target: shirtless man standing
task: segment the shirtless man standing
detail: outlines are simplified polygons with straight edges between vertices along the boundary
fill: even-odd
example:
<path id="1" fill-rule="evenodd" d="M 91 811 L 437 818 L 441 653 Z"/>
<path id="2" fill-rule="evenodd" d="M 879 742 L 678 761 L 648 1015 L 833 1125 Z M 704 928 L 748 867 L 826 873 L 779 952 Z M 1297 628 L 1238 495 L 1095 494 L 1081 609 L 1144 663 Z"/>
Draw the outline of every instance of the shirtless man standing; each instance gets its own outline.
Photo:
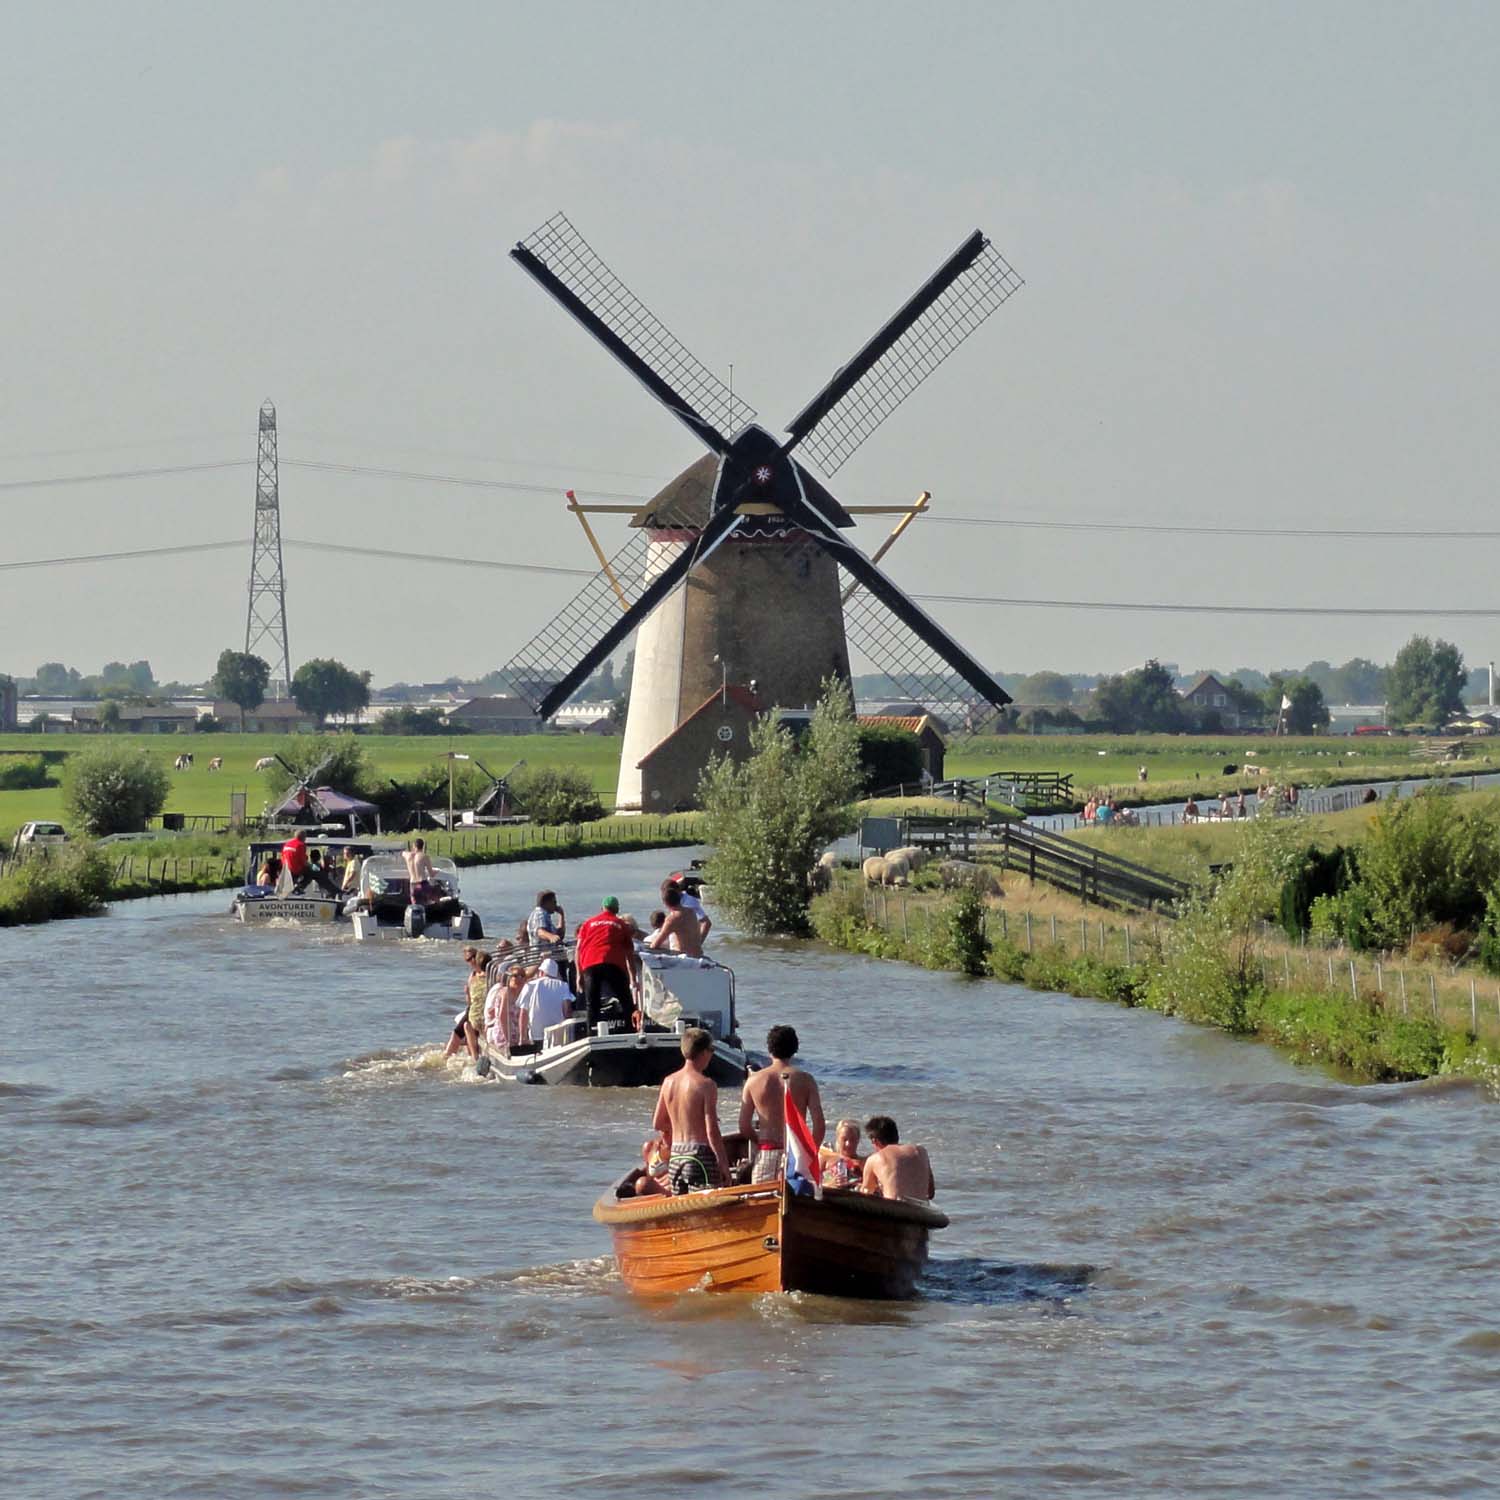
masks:
<path id="1" fill-rule="evenodd" d="M 809 1122 L 814 1141 L 820 1147 L 824 1138 L 826 1123 L 816 1082 L 812 1075 L 792 1064 L 799 1048 L 799 1038 L 793 1026 L 773 1026 L 767 1036 L 767 1049 L 773 1060 L 769 1067 L 751 1073 L 744 1086 L 738 1125 L 739 1133 L 753 1137 L 756 1148 L 751 1182 L 770 1181 L 785 1175 L 785 1099 L 789 1093 L 795 1107 Z"/>
<path id="2" fill-rule="evenodd" d="M 685 1059 L 683 1067 L 668 1077 L 661 1087 L 652 1125 L 669 1150 L 668 1185 L 673 1194 L 723 1186 L 729 1182 L 729 1165 L 717 1115 L 717 1086 L 705 1073 L 713 1055 L 713 1039 L 707 1030 L 693 1026 L 684 1031 L 680 1045 Z"/>
<path id="3" fill-rule="evenodd" d="M 924 1147 L 900 1144 L 897 1126 L 889 1116 L 877 1115 L 867 1120 L 865 1129 L 874 1150 L 864 1166 L 861 1190 L 877 1196 L 929 1200 L 935 1196 L 935 1184 L 927 1151 Z"/>
<path id="4" fill-rule="evenodd" d="M 668 888 L 664 895 L 666 911 L 663 923 L 653 934 L 647 946 L 653 951 L 662 949 L 695 957 L 702 957 L 702 927 L 695 914 L 682 904 L 682 893 L 675 888 Z"/>
<path id="5" fill-rule="evenodd" d="M 431 881 L 433 877 L 433 868 L 430 857 L 426 851 L 424 839 L 417 837 L 403 855 L 407 868 L 411 888 L 413 893 L 420 884 Z"/>

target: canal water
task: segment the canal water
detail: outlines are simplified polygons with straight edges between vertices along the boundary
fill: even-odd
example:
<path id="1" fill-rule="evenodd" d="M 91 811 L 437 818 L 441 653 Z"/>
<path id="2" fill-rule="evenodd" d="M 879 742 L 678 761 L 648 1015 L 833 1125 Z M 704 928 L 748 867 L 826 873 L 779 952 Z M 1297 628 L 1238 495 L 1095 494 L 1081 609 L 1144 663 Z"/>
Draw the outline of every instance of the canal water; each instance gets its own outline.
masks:
<path id="1" fill-rule="evenodd" d="M 636 1301 L 623 1292 L 589 1208 L 643 1140 L 652 1101 L 644 1091 L 553 1090 L 485 1082 L 435 1056 L 460 992 L 458 954 L 438 945 L 358 948 L 328 932 L 236 928 L 221 894 L 130 903 L 100 920 L 0 931 L 0 1266 L 0 1457 L 6 1497 L 591 1496 L 1451 1496 L 1492 1494 L 1500 1441 L 1496 1105 L 1466 1084 L 1354 1088 L 1286 1062 L 1270 1050 L 1143 1013 L 792 945 L 716 942 L 738 973 L 746 1031 L 794 1022 L 832 1117 L 885 1111 L 931 1150 L 951 1228 L 938 1234 L 923 1299 L 886 1306 L 787 1296 Z M 470 872 L 469 893 L 495 929 L 517 918 L 538 884 L 556 885 L 575 919 L 608 893 L 642 914 L 671 855 L 640 854 Z"/>

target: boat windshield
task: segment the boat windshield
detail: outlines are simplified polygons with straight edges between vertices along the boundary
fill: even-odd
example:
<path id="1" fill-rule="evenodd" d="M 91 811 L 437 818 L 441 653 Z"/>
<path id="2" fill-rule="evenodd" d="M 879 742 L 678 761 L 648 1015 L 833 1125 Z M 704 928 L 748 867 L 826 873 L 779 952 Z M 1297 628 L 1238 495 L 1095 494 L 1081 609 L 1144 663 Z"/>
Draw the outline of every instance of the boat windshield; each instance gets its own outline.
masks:
<path id="1" fill-rule="evenodd" d="M 378 897 L 405 892 L 408 879 L 408 871 L 404 858 L 398 854 L 378 854 L 366 859 L 360 874 L 360 893 L 366 897 Z M 456 896 L 460 888 L 458 869 L 450 857 L 434 856 L 431 860 L 436 884 L 449 896 Z"/>

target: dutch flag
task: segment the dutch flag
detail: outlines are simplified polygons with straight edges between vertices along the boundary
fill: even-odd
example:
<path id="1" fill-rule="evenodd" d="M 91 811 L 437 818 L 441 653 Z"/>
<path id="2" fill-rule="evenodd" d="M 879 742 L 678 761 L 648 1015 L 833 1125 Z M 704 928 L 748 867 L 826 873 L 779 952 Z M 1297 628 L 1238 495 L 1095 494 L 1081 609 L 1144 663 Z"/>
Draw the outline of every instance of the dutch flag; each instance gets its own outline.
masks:
<path id="1" fill-rule="evenodd" d="M 802 1113 L 795 1105 L 783 1074 L 785 1134 L 785 1176 L 788 1187 L 793 1193 L 821 1198 L 822 1190 L 819 1152 Z"/>

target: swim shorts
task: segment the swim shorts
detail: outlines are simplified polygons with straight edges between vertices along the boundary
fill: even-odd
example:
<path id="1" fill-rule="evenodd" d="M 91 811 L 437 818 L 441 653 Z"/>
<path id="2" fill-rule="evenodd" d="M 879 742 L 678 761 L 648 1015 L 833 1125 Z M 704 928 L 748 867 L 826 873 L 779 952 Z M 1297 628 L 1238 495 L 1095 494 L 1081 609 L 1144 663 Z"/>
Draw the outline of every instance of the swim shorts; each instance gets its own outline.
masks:
<path id="1" fill-rule="evenodd" d="M 761 1148 L 756 1150 L 751 1179 L 752 1183 L 758 1183 L 772 1181 L 784 1176 L 785 1152 L 782 1148 L 767 1149 Z"/>
<path id="2" fill-rule="evenodd" d="M 688 1143 L 672 1147 L 668 1169 L 668 1184 L 673 1195 L 681 1195 L 691 1191 L 716 1188 L 723 1185 L 716 1157 L 712 1147 L 705 1143 Z"/>

